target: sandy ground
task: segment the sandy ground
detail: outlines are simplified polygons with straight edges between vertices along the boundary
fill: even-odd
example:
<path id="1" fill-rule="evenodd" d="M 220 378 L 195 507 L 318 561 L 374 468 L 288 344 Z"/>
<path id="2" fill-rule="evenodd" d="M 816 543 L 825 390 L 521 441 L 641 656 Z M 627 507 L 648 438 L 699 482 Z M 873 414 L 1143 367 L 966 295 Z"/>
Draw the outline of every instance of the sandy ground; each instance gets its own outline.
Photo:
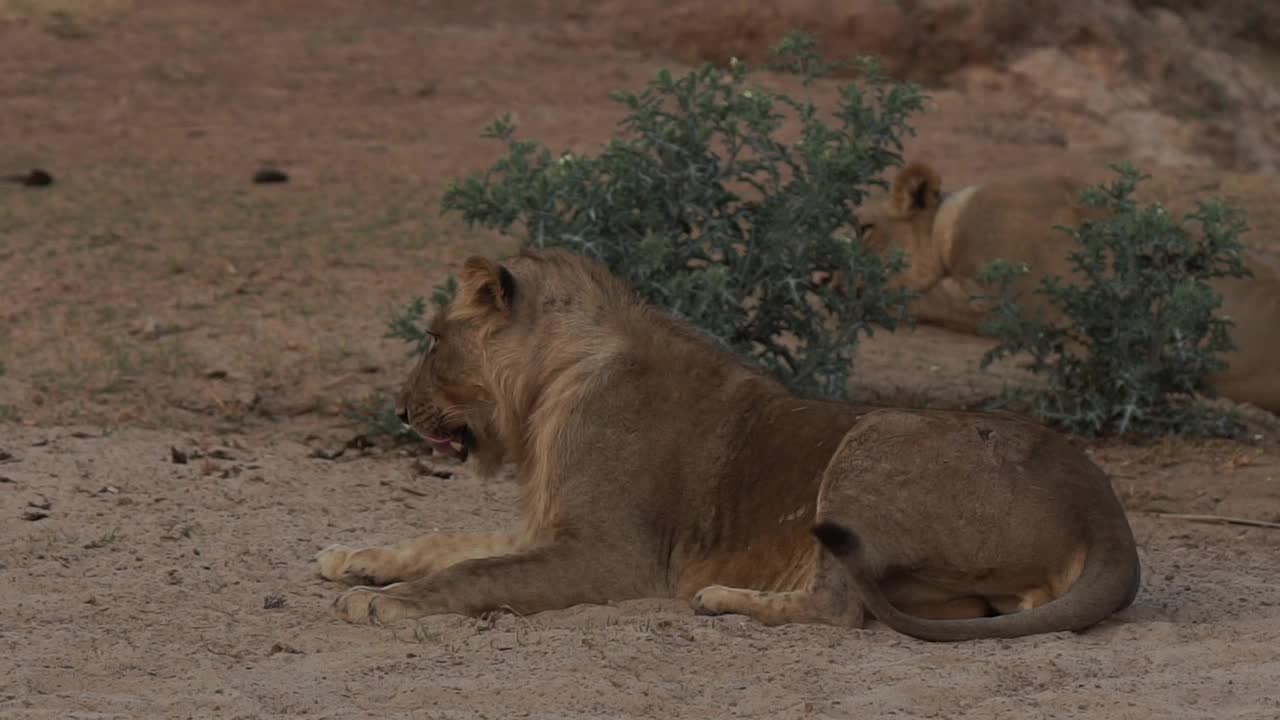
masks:
<path id="1" fill-rule="evenodd" d="M 477 139 L 482 124 L 512 109 L 526 132 L 559 148 L 590 148 L 607 137 L 618 114 L 605 92 L 639 85 L 670 60 L 616 43 L 555 3 L 384 3 L 376 13 L 328 0 L 301 6 L 243 1 L 0 2 L 0 175 L 45 167 L 57 180 L 46 189 L 0 184 L 0 718 L 274 717 L 553 718 L 611 717 L 1280 718 L 1280 531 L 1195 523 L 1166 513 L 1208 513 L 1280 522 L 1280 449 L 1275 418 L 1256 416 L 1255 440 L 1092 444 L 1131 513 L 1147 574 L 1135 605 L 1089 633 L 949 645 L 919 643 L 874 626 L 860 632 L 818 627 L 763 628 L 739 617 L 699 618 L 680 603 L 649 601 L 484 619 L 439 617 L 389 628 L 345 626 L 329 613 L 339 588 L 314 577 L 311 557 L 329 542 L 378 543 L 432 530 L 497 528 L 510 519 L 514 488 L 508 479 L 478 480 L 464 468 L 398 448 L 344 446 L 363 429 L 346 415 L 384 399 L 409 369 L 402 343 L 381 337 L 392 309 L 433 286 L 466 253 L 507 249 L 509 241 L 465 230 L 435 209 L 448 180 L 487 166 L 496 150 Z M 1071 169 L 1096 176 L 1105 157 L 1040 131 L 1052 114 L 1026 115 L 1017 100 L 938 89 L 909 154 L 932 159 L 955 182 L 1031 168 Z M 859 350 L 857 388 L 864 400 L 962 406 L 992 393 L 1010 376 L 975 372 L 985 342 L 923 327 L 917 333 L 879 334 Z M 1156 179 L 1157 191 L 1177 202 L 1205 189 L 1226 194 L 1250 209 L 1253 247 L 1275 252 L 1274 177 L 1169 169 Z M 248 178 L 267 164 L 289 172 L 288 184 L 256 187 Z"/>
<path id="2" fill-rule="evenodd" d="M 385 628 L 346 625 L 332 618 L 328 608 L 338 589 L 315 578 L 309 558 L 327 542 L 388 541 L 430 529 L 495 529 L 511 518 L 512 482 L 480 479 L 437 461 L 425 475 L 422 460 L 391 452 L 330 462 L 302 443 L 124 429 L 107 433 L 87 428 L 21 429 L 7 434 L 0 496 L 2 579 L 0 586 L 0 716 L 16 718 L 113 717 L 259 717 L 301 714 L 319 717 L 754 717 L 1265 718 L 1279 715 L 1280 535 L 1268 530 L 1196 525 L 1139 511 L 1133 517 L 1147 575 L 1136 605 L 1086 635 L 1057 634 L 1018 640 L 936 645 L 906 639 L 878 626 L 853 632 L 821 627 L 764 628 L 742 618 L 697 618 L 681 603 L 648 601 L 487 620 L 446 616 Z M 1228 447 L 1158 450 L 1153 459 L 1123 448 L 1097 451 L 1132 507 L 1193 509 L 1207 504 L 1229 513 L 1277 506 L 1274 454 L 1242 460 Z M 35 523 L 16 519 L 43 508 L 50 518 Z M 189 457 L 186 465 L 173 462 L 174 447 Z M 1204 491 L 1226 495 L 1219 503 L 1199 496 Z"/>

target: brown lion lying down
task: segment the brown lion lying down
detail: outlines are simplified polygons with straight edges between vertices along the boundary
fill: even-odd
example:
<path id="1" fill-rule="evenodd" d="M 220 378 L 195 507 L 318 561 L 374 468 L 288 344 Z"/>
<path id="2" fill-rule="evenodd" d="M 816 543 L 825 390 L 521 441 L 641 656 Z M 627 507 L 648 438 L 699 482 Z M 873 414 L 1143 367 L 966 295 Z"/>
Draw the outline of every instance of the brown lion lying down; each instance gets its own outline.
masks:
<path id="1" fill-rule="evenodd" d="M 402 401 L 406 420 L 440 450 L 460 447 L 488 474 L 510 459 L 520 483 L 523 526 L 505 534 L 430 534 L 387 547 L 326 549 L 317 556 L 322 577 L 360 584 L 336 599 L 336 613 L 350 622 L 384 622 L 442 613 L 474 614 L 505 607 L 522 613 L 645 597 L 689 598 L 699 614 L 742 613 L 768 624 L 799 622 L 861 627 L 867 611 L 895 630 L 923 639 L 943 641 L 1086 629 L 1133 602 L 1141 574 L 1132 532 L 1106 477 L 1086 456 L 1057 434 L 1012 414 L 874 409 L 795 396 L 770 376 L 723 352 L 697 331 L 645 302 L 601 265 L 563 250 L 525 252 L 500 264 L 475 256 L 465 263 L 457 299 L 430 325 L 436 339 L 407 382 Z"/>
<path id="2" fill-rule="evenodd" d="M 1046 275 L 1077 278 L 1068 257 L 1076 242 L 1054 226 L 1080 227 L 1086 220 L 1103 218 L 1102 211 L 1084 206 L 1079 197 L 1087 184 L 1068 177 L 1034 176 L 1001 180 L 962 188 L 943 197 L 940 175 L 928 165 L 912 162 L 897 175 L 887 198 L 869 208 L 864 219 L 868 245 L 881 252 L 897 246 L 909 252 L 910 265 L 903 278 L 903 285 L 922 293 L 911 305 L 912 314 L 918 319 L 976 335 L 990 313 L 989 304 L 972 298 L 993 292 L 978 281 L 981 271 L 998 258 L 1026 262 L 1031 270 L 1014 285 L 1029 309 L 1049 310 L 1042 296 L 1031 293 Z M 1210 379 L 1218 395 L 1280 414 L 1280 268 L 1262 256 L 1245 253 L 1246 266 L 1254 273 L 1250 278 L 1216 278 L 1210 283 L 1222 297 L 1221 313 L 1233 320 L 1232 337 L 1239 349 L 1222 355 L 1229 367 Z"/>

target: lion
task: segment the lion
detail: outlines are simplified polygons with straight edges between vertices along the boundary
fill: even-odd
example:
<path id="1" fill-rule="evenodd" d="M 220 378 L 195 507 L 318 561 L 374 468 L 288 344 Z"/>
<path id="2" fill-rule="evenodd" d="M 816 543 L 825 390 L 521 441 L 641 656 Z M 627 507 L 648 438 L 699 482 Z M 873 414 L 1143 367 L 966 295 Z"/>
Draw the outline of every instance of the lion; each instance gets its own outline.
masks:
<path id="1" fill-rule="evenodd" d="M 996 259 L 1026 262 L 1030 270 L 1013 285 L 1028 310 L 1040 310 L 1055 316 L 1041 295 L 1031 293 L 1045 276 L 1078 277 L 1067 258 L 1075 241 L 1057 226 L 1074 227 L 1103 217 L 1103 211 L 1085 206 L 1079 196 L 1087 184 L 1066 176 L 1036 176 L 997 180 L 943 194 L 939 174 L 927 164 L 916 162 L 905 166 L 896 176 L 886 197 L 869 207 L 861 218 L 864 240 L 873 251 L 882 253 L 896 246 L 907 252 L 910 264 L 900 283 L 919 294 L 909 307 L 918 320 L 977 335 L 992 307 L 975 296 L 990 296 L 994 289 L 978 281 L 983 268 Z M 1210 283 L 1223 298 L 1222 313 L 1233 321 L 1232 336 L 1238 348 L 1222 356 L 1229 367 L 1209 378 L 1218 395 L 1280 413 L 1280 349 L 1275 328 L 1280 328 L 1280 269 L 1263 257 L 1245 255 L 1252 278 L 1216 278 Z"/>
<path id="2" fill-rule="evenodd" d="M 1131 527 L 1106 475 L 1064 437 L 1022 416 L 1006 413 L 875 408 L 799 396 L 758 367 L 724 350 L 706 335 L 650 304 L 601 264 L 563 249 L 527 250 L 503 260 L 471 256 L 460 270 L 458 295 L 429 322 L 433 341 L 412 372 L 399 399 L 403 419 L 439 452 L 459 454 L 489 475 L 510 462 L 521 487 L 517 527 L 492 534 L 430 534 L 382 547 L 329 546 L 316 556 L 321 577 L 355 585 L 335 599 L 335 612 L 343 621 L 380 624 L 435 614 L 477 615 L 502 608 L 525 614 L 646 597 L 687 600 L 697 614 L 744 614 L 764 624 L 817 623 L 858 629 L 872 616 L 895 630 L 924 640 L 949 641 L 1087 629 L 1133 603 L 1141 570 Z"/>

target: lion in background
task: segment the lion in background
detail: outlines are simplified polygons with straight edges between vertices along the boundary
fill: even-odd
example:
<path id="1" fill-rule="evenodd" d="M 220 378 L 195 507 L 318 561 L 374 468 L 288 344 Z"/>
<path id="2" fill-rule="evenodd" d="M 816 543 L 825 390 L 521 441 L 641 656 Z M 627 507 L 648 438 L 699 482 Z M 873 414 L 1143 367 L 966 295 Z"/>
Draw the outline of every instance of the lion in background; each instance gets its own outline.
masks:
<path id="1" fill-rule="evenodd" d="M 999 180 L 960 189 L 943 196 L 940 174 L 924 163 L 911 163 L 898 172 L 886 197 L 862 216 L 865 243 L 874 251 L 883 252 L 895 246 L 907 251 L 910 264 L 901 284 L 922 294 L 909 306 L 913 315 L 920 320 L 976 335 L 989 315 L 991 305 L 973 298 L 994 292 L 977 279 L 986 266 L 997 259 L 1025 262 L 1030 269 L 1013 286 L 1027 310 L 1050 310 L 1043 296 L 1031 293 L 1045 276 L 1078 277 L 1067 258 L 1076 241 L 1056 226 L 1078 227 L 1088 220 L 1101 218 L 1103 211 L 1085 206 L 1079 197 L 1087 184 L 1073 178 L 1037 176 Z M 1215 278 L 1210 284 L 1223 298 L 1220 312 L 1235 322 L 1231 332 L 1238 350 L 1222 355 L 1229 367 L 1209 379 L 1219 395 L 1280 414 L 1280 269 L 1264 258 L 1246 253 L 1245 262 L 1254 275 L 1250 278 Z"/>
<path id="2" fill-rule="evenodd" d="M 1131 604 L 1139 587 L 1140 570 L 1133 534 L 1107 478 L 1085 455 L 1056 433 L 1013 414 L 875 409 L 797 396 L 764 372 L 723 351 L 702 333 L 647 303 L 602 265 L 564 250 L 528 251 L 501 262 L 472 256 L 461 270 L 458 297 L 430 321 L 434 341 L 411 375 L 401 397 L 404 419 L 439 450 L 473 457 L 485 474 L 511 461 L 520 487 L 520 527 L 492 534 L 430 534 L 385 547 L 328 547 L 317 556 L 321 576 L 355 585 L 335 600 L 336 614 L 347 621 L 380 623 L 434 614 L 473 614 L 504 608 L 525 614 L 575 605 L 655 597 L 687 598 L 699 614 L 741 613 L 767 624 L 818 623 L 860 628 L 866 611 L 895 630 L 926 640 L 943 641 L 1086 629 Z"/>

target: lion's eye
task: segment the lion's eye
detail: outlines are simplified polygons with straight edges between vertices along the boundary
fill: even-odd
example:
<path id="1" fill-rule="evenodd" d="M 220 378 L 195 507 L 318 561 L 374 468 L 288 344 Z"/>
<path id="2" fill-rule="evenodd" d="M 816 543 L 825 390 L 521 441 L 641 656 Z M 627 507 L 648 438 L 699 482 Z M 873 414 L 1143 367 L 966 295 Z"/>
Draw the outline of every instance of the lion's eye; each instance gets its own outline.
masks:
<path id="1" fill-rule="evenodd" d="M 859 234 L 864 237 L 874 230 L 876 224 L 872 223 L 865 223 L 860 226 Z"/>
<path id="2" fill-rule="evenodd" d="M 440 336 L 436 333 L 431 331 L 425 331 L 425 333 L 429 339 L 429 343 L 427 345 L 426 352 L 429 353 L 435 349 L 440 340 Z"/>

